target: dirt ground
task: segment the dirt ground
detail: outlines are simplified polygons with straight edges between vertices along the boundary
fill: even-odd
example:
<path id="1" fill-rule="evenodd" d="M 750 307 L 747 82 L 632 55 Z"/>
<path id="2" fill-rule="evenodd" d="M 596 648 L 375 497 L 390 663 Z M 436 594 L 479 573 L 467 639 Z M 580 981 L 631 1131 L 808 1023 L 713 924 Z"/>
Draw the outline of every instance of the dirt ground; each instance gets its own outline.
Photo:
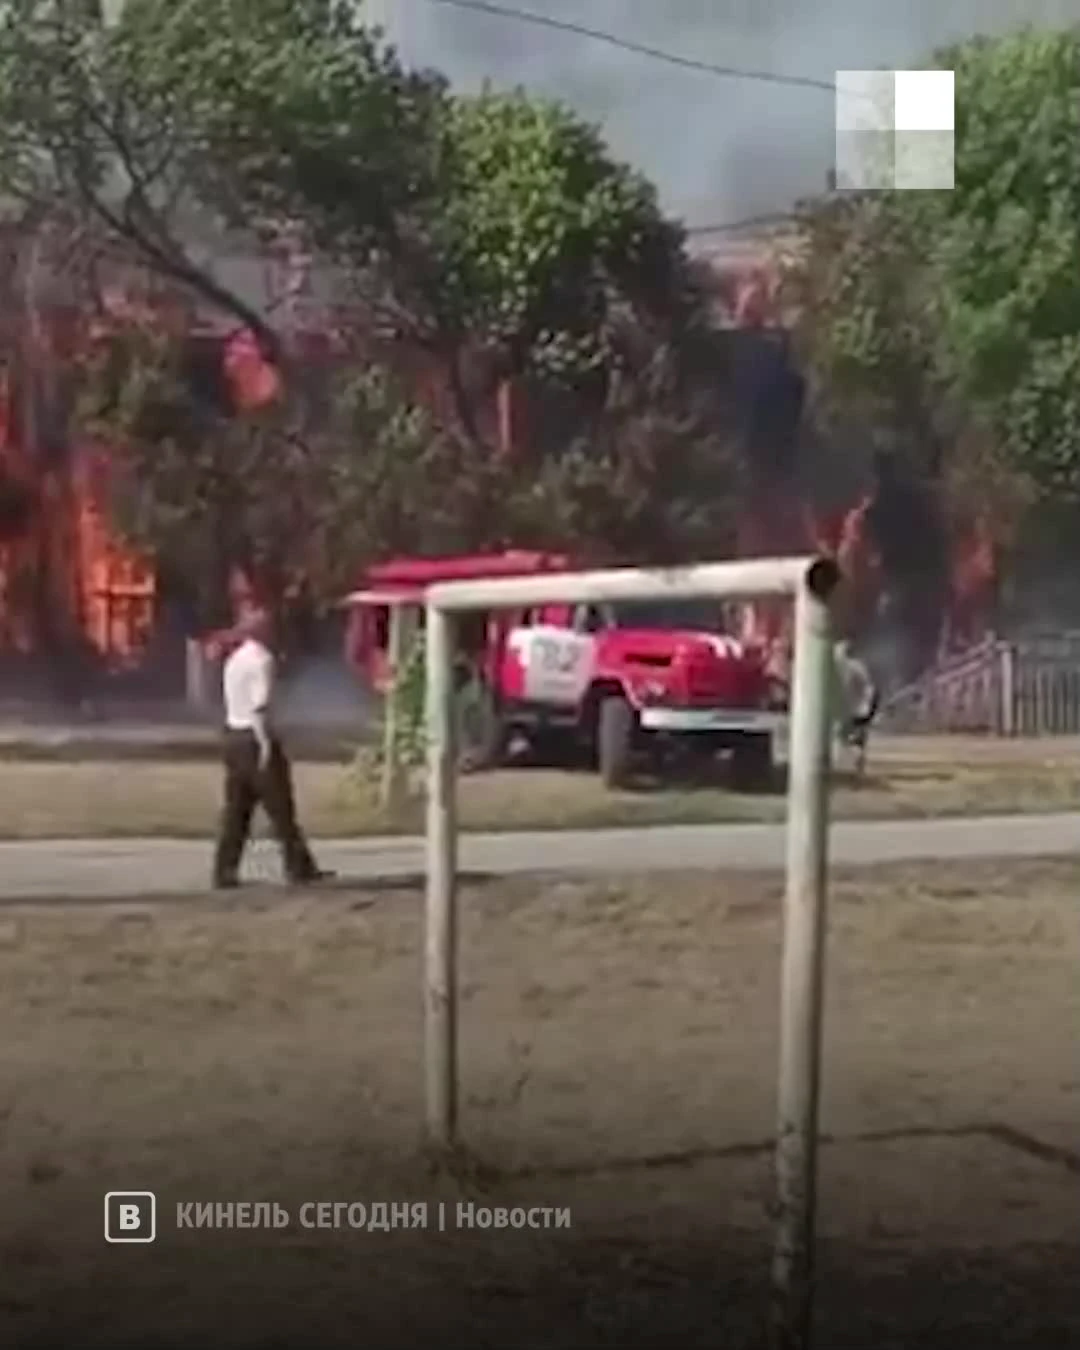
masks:
<path id="1" fill-rule="evenodd" d="M 958 738 L 883 738 L 873 747 L 867 776 L 857 779 L 839 762 L 832 803 L 838 818 L 924 818 L 951 815 L 1072 810 L 1080 798 L 1080 747 L 1074 740 L 1011 741 Z M 214 828 L 221 790 L 219 767 L 211 760 L 6 761 L 0 767 L 0 839 L 132 836 L 204 837 Z M 462 777 L 459 787 L 462 826 L 475 830 L 571 828 L 725 821 L 781 821 L 786 811 L 782 773 L 771 791 L 750 795 L 733 792 L 720 775 L 712 784 L 644 781 L 631 791 L 609 792 L 593 774 L 522 768 Z M 379 809 L 374 775 L 357 772 L 348 762 L 303 762 L 296 766 L 297 788 L 305 820 L 313 836 L 334 837 L 416 830 L 422 820 L 419 800 L 393 821 Z"/>
<path id="2" fill-rule="evenodd" d="M 775 1067 L 779 888 L 773 877 L 677 875 L 656 879 L 494 883 L 468 891 L 463 903 L 463 1132 L 471 1153 L 452 1174 L 427 1168 L 420 1147 L 419 896 L 411 890 L 343 891 L 315 897 L 256 889 L 227 904 L 194 895 L 179 902 L 6 908 L 0 916 L 0 1181 L 0 1343 L 10 1347 L 323 1346 L 690 1346 L 745 1350 L 762 1345 Z M 832 902 L 821 1180 L 818 1308 L 821 1348 L 1080 1346 L 1080 906 L 1080 864 L 884 869 L 838 876 Z M 305 1201 L 426 1201 L 432 1206 L 471 1200 L 482 1206 L 570 1208 L 570 1229 L 414 1231 L 308 1230 L 296 1222 Z M 178 1202 L 280 1201 L 295 1221 L 283 1232 L 177 1230 Z M 159 1199 L 155 1244 L 111 1247 L 102 1240 L 103 1192 L 152 1189 Z"/>

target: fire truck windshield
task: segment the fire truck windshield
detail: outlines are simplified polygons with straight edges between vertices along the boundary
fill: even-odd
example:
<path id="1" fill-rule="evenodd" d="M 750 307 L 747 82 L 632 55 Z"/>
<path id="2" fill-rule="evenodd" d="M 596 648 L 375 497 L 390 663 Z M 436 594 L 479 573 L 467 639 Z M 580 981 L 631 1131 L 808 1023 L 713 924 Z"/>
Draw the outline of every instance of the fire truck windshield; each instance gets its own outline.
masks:
<path id="1" fill-rule="evenodd" d="M 645 601 L 621 602 L 610 607 L 611 626 L 618 629 L 649 629 L 667 631 L 684 630 L 723 634 L 725 629 L 721 602 L 705 600 L 683 600 L 679 601 Z"/>

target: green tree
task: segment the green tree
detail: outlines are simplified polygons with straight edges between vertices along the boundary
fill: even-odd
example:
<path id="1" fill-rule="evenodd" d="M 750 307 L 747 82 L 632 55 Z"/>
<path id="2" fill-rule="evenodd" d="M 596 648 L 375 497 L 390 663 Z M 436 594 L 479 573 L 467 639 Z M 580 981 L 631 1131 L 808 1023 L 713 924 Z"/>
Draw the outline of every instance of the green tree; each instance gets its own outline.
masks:
<path id="1" fill-rule="evenodd" d="M 428 127 L 429 108 L 440 100 L 440 81 L 405 73 L 392 52 L 362 25 L 353 3 L 326 0 L 128 0 L 107 20 L 95 0 L 5 0 L 0 9 L 0 194 L 12 201 L 62 209 L 81 224 L 95 227 L 101 240 L 249 328 L 279 360 L 283 353 L 275 323 L 243 294 L 223 283 L 205 253 L 228 242 L 253 252 L 289 222 L 282 208 L 332 181 L 339 200 L 351 204 L 333 223 L 339 235 L 349 226 L 348 247 L 358 254 L 385 247 L 402 205 L 428 177 L 422 167 L 433 143 Z"/>
<path id="2" fill-rule="evenodd" d="M 686 314 L 688 276 L 680 231 L 662 216 L 651 184 L 611 159 L 599 133 L 564 108 L 517 93 L 454 97 L 436 74 L 407 71 L 350 0 L 126 0 L 109 23 L 94 5 L 51 0 L 8 0 L 0 10 L 0 189 L 13 199 L 63 203 L 155 271 L 237 318 L 276 351 L 275 324 L 224 283 L 199 254 L 228 237 L 250 249 L 299 221 L 324 261 L 337 268 L 356 317 L 392 340 L 420 346 L 444 360 L 466 431 L 477 434 L 469 398 L 482 367 L 480 398 L 503 375 L 533 370 L 576 380 L 623 360 L 618 333 L 628 320 L 660 326 Z"/>
<path id="3" fill-rule="evenodd" d="M 663 322 L 687 317 L 690 288 L 681 231 L 661 214 L 653 185 L 611 158 L 598 132 L 560 105 L 530 99 L 525 93 L 488 94 L 452 100 L 444 130 L 443 172 L 429 230 L 434 258 L 439 261 L 428 300 L 433 323 L 452 342 L 471 338 L 495 351 L 509 372 L 535 371 L 558 379 L 580 380 L 596 371 L 618 369 L 628 356 L 619 337 L 628 320 Z"/>
<path id="4" fill-rule="evenodd" d="M 298 593 L 320 605 L 338 598 L 355 582 L 357 565 L 380 551 L 406 547 L 421 514 L 429 531 L 451 526 L 452 501 L 444 503 L 437 490 L 452 456 L 428 417 L 408 400 L 384 368 L 360 362 L 343 363 L 293 379 L 288 396 L 258 410 L 237 410 L 224 379 L 214 379 L 214 366 L 195 362 L 192 343 L 144 326 L 128 325 L 99 342 L 86 366 L 80 414 L 85 425 L 111 447 L 109 482 L 113 516 L 126 537 L 152 551 L 203 626 L 226 619 L 228 576 L 237 567 L 274 603 Z M 414 489 L 424 481 L 436 492 L 434 508 Z"/>
<path id="5" fill-rule="evenodd" d="M 663 216 L 652 185 L 611 158 L 599 133 L 563 107 L 518 93 L 454 96 L 433 78 L 404 74 L 364 31 L 337 28 L 315 62 L 311 49 L 297 53 L 290 72 L 239 81 L 235 72 L 251 64 L 239 51 L 199 56 L 200 84 L 215 92 L 199 115 L 200 141 L 222 172 L 210 193 L 238 223 L 252 218 L 301 222 L 319 256 L 335 268 L 355 320 L 378 335 L 381 351 L 421 353 L 436 364 L 449 391 L 459 433 L 476 440 L 485 437 L 484 413 L 500 380 L 524 374 L 570 385 L 602 402 L 614 377 L 643 350 L 647 365 L 655 347 L 691 320 L 701 299 L 692 283 L 681 230 Z M 366 140 L 338 130 L 376 125 L 373 101 L 390 121 L 376 155 Z M 356 46 L 366 54 L 362 63 L 346 55 Z M 367 68 L 375 62 L 381 83 L 373 83 Z"/>
<path id="6" fill-rule="evenodd" d="M 352 586 L 365 561 L 396 552 L 433 555 L 526 546 L 576 549 L 584 555 L 670 561 L 722 552 L 734 542 L 732 508 L 738 490 L 738 467 L 708 398 L 679 390 L 676 375 L 663 360 L 644 378 L 625 384 L 620 399 L 558 453 L 507 458 L 440 427 L 387 368 L 353 354 L 305 368 L 297 366 L 282 398 L 262 409 L 240 410 L 212 367 L 195 362 L 193 342 L 148 326 L 127 325 L 101 339 L 84 365 L 80 417 L 111 449 L 111 513 L 125 536 L 155 553 L 166 575 L 177 581 L 202 624 L 221 622 L 229 573 L 239 567 L 268 597 L 279 601 L 301 586 L 305 599 L 330 603 Z"/>
<path id="7" fill-rule="evenodd" d="M 285 396 L 269 409 L 239 415 L 192 396 L 178 333 L 117 330 L 84 374 L 84 401 L 96 426 L 123 447 L 115 505 L 124 530 L 176 563 L 191 549 L 202 590 L 219 588 L 223 566 L 242 562 L 279 588 L 304 559 L 324 594 L 340 583 L 330 560 L 357 563 L 384 548 L 435 551 L 542 542 L 674 555 L 704 537 L 723 547 L 733 466 L 724 441 L 723 367 L 709 347 L 704 297 L 692 279 L 680 229 L 664 218 L 651 185 L 611 159 L 598 132 L 564 109 L 517 94 L 455 97 L 433 73 L 407 71 L 347 0 L 127 0 L 113 20 L 61 0 L 10 0 L 0 11 L 0 189 L 24 201 L 59 204 L 113 248 L 250 329 L 287 374 Z M 256 253 L 285 228 L 301 233 L 336 284 L 339 330 L 351 352 L 314 399 L 304 393 L 315 372 L 293 351 L 279 317 L 225 286 L 205 252 L 230 244 Z M 512 457 L 495 454 L 488 413 L 499 383 L 516 376 L 531 380 L 538 404 L 557 402 L 563 413 Z M 418 406 L 423 379 L 443 383 L 451 398 Z"/>

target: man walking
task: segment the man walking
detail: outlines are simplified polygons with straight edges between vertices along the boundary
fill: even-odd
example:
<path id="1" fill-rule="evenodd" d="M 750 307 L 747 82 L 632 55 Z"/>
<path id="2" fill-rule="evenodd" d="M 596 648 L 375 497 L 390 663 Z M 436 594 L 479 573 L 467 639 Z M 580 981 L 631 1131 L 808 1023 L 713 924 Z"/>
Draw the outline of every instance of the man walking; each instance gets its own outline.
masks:
<path id="1" fill-rule="evenodd" d="M 246 611 L 234 633 L 241 640 L 224 662 L 223 685 L 225 720 L 224 745 L 225 787 L 221 824 L 215 852 L 213 879 L 215 888 L 228 889 L 237 887 L 240 861 L 249 836 L 255 806 L 261 805 L 269 818 L 281 849 L 286 876 L 293 884 L 309 884 L 331 876 L 317 866 L 297 820 L 291 770 L 287 756 L 271 725 L 271 709 L 276 663 L 270 647 L 272 624 L 267 610 L 256 607 Z"/>

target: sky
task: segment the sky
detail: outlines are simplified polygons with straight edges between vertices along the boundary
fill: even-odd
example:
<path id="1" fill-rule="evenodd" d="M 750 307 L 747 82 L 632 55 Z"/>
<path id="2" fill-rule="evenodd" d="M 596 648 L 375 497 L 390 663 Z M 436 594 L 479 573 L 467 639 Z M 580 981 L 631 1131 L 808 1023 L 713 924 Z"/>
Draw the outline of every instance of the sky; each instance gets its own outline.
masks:
<path id="1" fill-rule="evenodd" d="M 647 173 L 659 187 L 665 207 L 694 228 L 789 209 L 798 198 L 823 189 L 834 157 L 833 96 L 824 89 L 785 87 L 682 70 L 595 41 L 425 0 L 365 0 L 366 14 L 383 28 L 409 64 L 438 67 L 460 88 L 474 90 L 487 81 L 561 99 L 604 130 L 615 152 Z M 677 54 L 720 64 L 832 81 L 837 69 L 919 68 L 939 45 L 980 32 L 998 32 L 1029 22 L 1054 27 L 1080 21 L 1080 0 L 505 0 L 508 4 L 601 30 Z"/>

